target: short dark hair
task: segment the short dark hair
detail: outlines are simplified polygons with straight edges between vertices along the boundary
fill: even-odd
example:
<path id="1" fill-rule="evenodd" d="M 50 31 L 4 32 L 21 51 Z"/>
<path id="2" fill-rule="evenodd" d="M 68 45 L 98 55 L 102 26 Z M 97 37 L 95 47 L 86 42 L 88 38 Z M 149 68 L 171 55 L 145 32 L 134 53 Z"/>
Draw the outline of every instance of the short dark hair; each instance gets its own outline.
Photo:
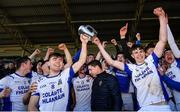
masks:
<path id="1" fill-rule="evenodd" d="M 145 50 L 146 53 L 148 50 L 148 49 L 153 48 L 155 48 L 155 46 L 153 42 L 151 42 L 146 45 L 144 50 Z"/>
<path id="2" fill-rule="evenodd" d="M 119 54 L 122 54 L 124 56 L 124 52 L 120 51 L 116 53 L 115 59 L 117 59 L 117 57 Z M 125 57 L 124 58 L 125 58 Z"/>
<path id="3" fill-rule="evenodd" d="M 86 56 L 93 56 L 94 58 L 94 54 L 91 53 Z"/>
<path id="4" fill-rule="evenodd" d="M 48 61 L 51 57 L 60 57 L 64 58 L 64 56 L 62 54 L 58 53 L 54 53 L 50 54 Z"/>
<path id="5" fill-rule="evenodd" d="M 16 66 L 16 70 L 19 69 L 22 63 L 26 63 L 29 59 L 30 62 L 32 60 L 27 56 L 23 56 L 25 57 L 20 57 L 15 60 Z"/>
<path id="6" fill-rule="evenodd" d="M 134 44 L 131 48 L 130 51 L 131 55 L 133 51 L 138 49 L 143 50 L 144 50 L 143 46 Z"/>
<path id="7" fill-rule="evenodd" d="M 88 66 L 94 66 L 92 67 L 99 66 L 102 70 L 102 65 L 99 60 L 95 60 L 91 61 L 89 64 L 88 62 Z"/>

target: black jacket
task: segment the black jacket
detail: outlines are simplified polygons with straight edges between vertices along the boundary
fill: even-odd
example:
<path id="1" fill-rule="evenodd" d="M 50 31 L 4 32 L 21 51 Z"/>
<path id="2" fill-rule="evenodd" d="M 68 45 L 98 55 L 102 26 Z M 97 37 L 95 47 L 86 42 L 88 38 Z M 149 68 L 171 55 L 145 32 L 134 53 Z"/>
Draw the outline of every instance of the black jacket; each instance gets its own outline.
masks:
<path id="1" fill-rule="evenodd" d="M 123 102 L 122 101 L 121 94 L 118 83 L 117 78 L 105 72 L 102 73 L 97 75 L 97 76 L 94 80 L 92 88 L 91 103 L 91 107 L 92 111 L 116 111 L 121 110 Z"/>

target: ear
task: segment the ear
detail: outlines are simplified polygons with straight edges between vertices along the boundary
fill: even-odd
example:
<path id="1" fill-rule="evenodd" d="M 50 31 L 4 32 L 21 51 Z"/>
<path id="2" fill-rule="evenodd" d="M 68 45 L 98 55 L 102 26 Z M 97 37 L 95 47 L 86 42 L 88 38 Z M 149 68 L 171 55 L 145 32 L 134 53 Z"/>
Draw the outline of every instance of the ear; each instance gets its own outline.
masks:
<path id="1" fill-rule="evenodd" d="M 131 54 L 131 57 L 134 58 L 134 56 L 135 55 Z"/>
<path id="2" fill-rule="evenodd" d="M 50 66 L 50 63 L 48 62 L 46 62 L 48 67 Z"/>

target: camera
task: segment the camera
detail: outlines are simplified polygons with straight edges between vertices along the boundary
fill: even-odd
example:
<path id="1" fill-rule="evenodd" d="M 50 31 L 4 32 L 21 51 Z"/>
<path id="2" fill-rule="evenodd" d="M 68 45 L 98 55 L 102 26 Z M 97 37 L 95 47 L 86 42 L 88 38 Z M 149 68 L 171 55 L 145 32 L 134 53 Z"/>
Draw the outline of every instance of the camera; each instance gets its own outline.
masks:
<path id="1" fill-rule="evenodd" d="M 97 35 L 97 32 L 92 26 L 88 25 L 81 25 L 78 29 L 78 31 L 79 35 L 84 34 L 86 34 L 89 38 L 90 41 L 91 39 L 91 38 Z"/>

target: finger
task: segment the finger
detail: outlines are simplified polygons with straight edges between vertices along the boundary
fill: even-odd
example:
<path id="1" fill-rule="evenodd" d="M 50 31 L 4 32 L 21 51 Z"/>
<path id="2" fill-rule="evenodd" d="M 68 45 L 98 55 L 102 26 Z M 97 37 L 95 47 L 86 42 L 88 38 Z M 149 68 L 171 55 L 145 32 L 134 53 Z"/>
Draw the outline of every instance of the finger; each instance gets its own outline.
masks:
<path id="1" fill-rule="evenodd" d="M 126 29 L 128 27 L 128 23 L 126 23 Z"/>

